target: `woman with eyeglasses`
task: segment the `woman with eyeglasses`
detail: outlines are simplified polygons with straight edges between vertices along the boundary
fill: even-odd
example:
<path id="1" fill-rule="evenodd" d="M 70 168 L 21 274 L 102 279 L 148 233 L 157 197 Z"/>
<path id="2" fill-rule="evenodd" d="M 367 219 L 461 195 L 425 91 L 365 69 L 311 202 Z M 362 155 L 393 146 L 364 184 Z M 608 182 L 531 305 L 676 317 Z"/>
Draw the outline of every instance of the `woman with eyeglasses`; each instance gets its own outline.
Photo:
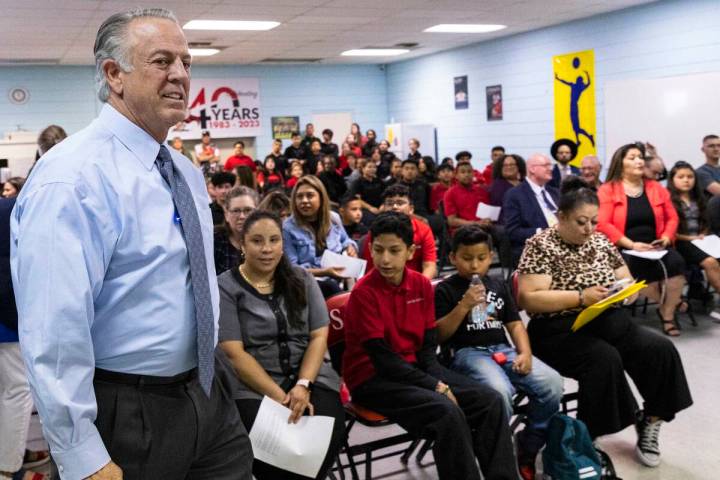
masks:
<path id="1" fill-rule="evenodd" d="M 317 442 L 329 441 L 329 447 L 316 478 L 323 479 L 334 462 L 344 436 L 344 412 L 339 395 L 339 377 L 326 359 L 329 318 L 322 294 L 311 274 L 301 268 L 292 266 L 283 252 L 283 234 L 279 217 L 270 212 L 257 210 L 247 218 L 242 229 L 241 244 L 246 254 L 246 262 L 218 276 L 220 296 L 219 345 L 226 354 L 239 381 L 232 393 L 246 429 L 251 430 L 264 396 L 286 406 L 291 412 L 287 421 L 296 424 L 303 415 L 319 415 L 332 417 L 334 421 L 331 439 L 315 438 Z M 276 479 L 287 480 L 308 478 L 273 466 L 256 459 L 253 463 L 253 476 L 259 480 Z"/>
<path id="2" fill-rule="evenodd" d="M 676 309 L 685 312 L 689 306 L 680 299 L 684 283 L 685 262 L 680 254 L 672 246 L 675 239 L 679 220 L 668 191 L 656 181 L 644 178 L 645 157 L 645 146 L 639 143 L 623 145 L 613 154 L 606 181 L 597 191 L 600 202 L 598 230 L 606 235 L 619 249 L 638 252 L 667 251 L 660 260 L 653 260 L 625 254 L 625 260 L 634 277 L 645 281 L 650 285 L 643 291 L 646 296 L 660 305 L 656 311 L 664 334 L 677 337 L 680 333 L 675 322 Z"/>
<path id="3" fill-rule="evenodd" d="M 244 257 L 241 246 L 241 234 L 244 222 L 250 214 L 256 209 L 259 200 L 257 192 L 245 186 L 231 188 L 226 195 L 223 207 L 225 222 L 216 228 L 214 239 L 214 255 L 216 274 L 222 273 L 243 263 Z"/>
<path id="4" fill-rule="evenodd" d="M 321 259 L 325 250 L 340 254 L 344 253 L 352 257 L 357 257 L 357 247 L 354 241 L 349 238 L 338 214 L 330 210 L 330 200 L 323 184 L 316 176 L 307 175 L 300 178 L 293 189 L 290 200 L 292 215 L 283 224 L 284 251 L 290 262 L 307 269 L 316 279 L 326 299 L 342 290 L 340 283 L 346 279 L 343 273 L 344 268 L 336 266 L 321 267 Z"/>
<path id="5" fill-rule="evenodd" d="M 676 246 L 677 250 L 683 257 L 688 265 L 697 265 L 704 270 L 709 283 L 716 292 L 720 292 L 720 262 L 691 242 L 701 239 L 710 234 L 707 216 L 707 201 L 698 181 L 695 170 L 688 162 L 678 161 L 672 168 L 669 175 L 668 188 L 671 198 L 679 217 L 679 223 Z"/>

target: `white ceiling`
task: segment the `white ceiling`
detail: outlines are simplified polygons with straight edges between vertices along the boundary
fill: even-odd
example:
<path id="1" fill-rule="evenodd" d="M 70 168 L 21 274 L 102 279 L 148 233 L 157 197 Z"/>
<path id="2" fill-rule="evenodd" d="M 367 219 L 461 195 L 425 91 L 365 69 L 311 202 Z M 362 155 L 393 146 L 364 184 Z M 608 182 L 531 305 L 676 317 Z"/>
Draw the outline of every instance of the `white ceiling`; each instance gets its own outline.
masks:
<path id="1" fill-rule="evenodd" d="M 216 32 L 186 31 L 188 42 L 210 41 L 214 46 L 227 47 L 215 56 L 195 59 L 198 64 L 252 64 L 268 58 L 300 59 L 320 58 L 322 63 L 389 63 L 494 38 L 501 37 L 646 3 L 653 0 L 215 0 L 153 0 L 144 5 L 163 7 L 173 10 L 182 24 L 191 19 L 273 20 L 281 22 L 280 26 L 265 32 Z M 110 0 L 0 0 L 0 63 L 29 62 L 48 59 L 66 65 L 93 64 L 92 49 L 97 28 L 109 15 L 139 5 L 138 1 Z M 509 25 L 507 29 L 487 34 L 457 34 L 423 33 L 423 29 L 439 23 L 484 23 Z M 374 47 L 387 47 L 406 42 L 416 42 L 420 46 L 407 54 L 396 57 L 339 57 L 342 51 L 353 48 Z"/>

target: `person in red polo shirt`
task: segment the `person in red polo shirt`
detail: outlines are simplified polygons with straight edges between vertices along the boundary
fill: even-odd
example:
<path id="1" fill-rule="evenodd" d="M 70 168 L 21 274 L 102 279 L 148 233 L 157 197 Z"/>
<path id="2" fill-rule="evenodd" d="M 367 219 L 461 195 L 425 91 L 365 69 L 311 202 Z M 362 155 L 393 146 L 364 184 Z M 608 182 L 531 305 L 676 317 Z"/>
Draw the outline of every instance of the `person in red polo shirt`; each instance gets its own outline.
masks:
<path id="1" fill-rule="evenodd" d="M 233 155 L 226 160 L 223 167 L 225 171 L 232 171 L 239 166 L 247 166 L 254 172 L 256 169 L 256 164 L 250 156 L 245 155 L 244 150 L 245 145 L 243 141 L 237 141 L 234 145 Z"/>
<path id="2" fill-rule="evenodd" d="M 473 183 L 473 166 L 468 162 L 459 162 L 456 168 L 456 176 L 457 184 L 447 191 L 444 201 L 444 209 L 451 235 L 460 227 L 464 225 L 477 224 L 481 226 L 492 235 L 493 242 L 497 247 L 502 267 L 510 268 L 512 260 L 509 241 L 502 226 L 494 223 L 489 219 L 481 219 L 476 216 L 477 208 L 479 203 L 491 204 L 489 194 L 485 187 Z"/>
<path id="3" fill-rule="evenodd" d="M 454 167 L 449 163 L 442 163 L 438 168 L 437 172 L 438 182 L 431 185 L 430 202 L 430 207 L 431 213 L 435 214 L 438 213 L 439 203 L 444 200 L 445 193 L 456 183 L 454 176 Z"/>
<path id="4" fill-rule="evenodd" d="M 376 268 L 358 281 L 349 298 L 345 316 L 345 350 L 343 358 L 343 376 L 355 402 L 383 414 L 415 436 L 434 439 L 433 451 L 439 478 L 443 480 L 480 480 L 476 457 L 485 478 L 496 480 L 518 478 L 508 420 L 499 394 L 487 387 L 440 365 L 435 354 L 437 346 L 437 329 L 435 325 L 433 289 L 428 279 L 405 266 L 415 251 L 412 225 L 408 216 L 397 212 L 383 212 L 371 223 L 372 255 Z"/>
<path id="5" fill-rule="evenodd" d="M 404 214 L 411 218 L 413 233 L 414 254 L 407 264 L 408 268 L 421 273 L 430 280 L 437 275 L 437 256 L 435 242 L 431 228 L 424 222 L 413 216 L 413 206 L 408 188 L 400 183 L 389 186 L 383 193 L 381 211 L 393 211 Z M 370 245 L 373 237 L 369 237 L 362 252 L 362 256 L 368 263 L 366 270 L 370 271 L 374 265 Z"/>

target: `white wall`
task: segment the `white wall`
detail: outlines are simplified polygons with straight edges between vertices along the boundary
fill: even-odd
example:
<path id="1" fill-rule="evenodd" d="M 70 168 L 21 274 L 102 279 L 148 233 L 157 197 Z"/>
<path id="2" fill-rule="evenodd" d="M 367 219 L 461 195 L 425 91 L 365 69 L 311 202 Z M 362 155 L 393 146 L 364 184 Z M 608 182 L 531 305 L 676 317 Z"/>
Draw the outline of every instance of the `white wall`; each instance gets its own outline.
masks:
<path id="1" fill-rule="evenodd" d="M 687 0 L 660 2 L 458 49 L 387 66 L 388 113 L 396 122 L 433 123 L 438 127 L 439 156 L 453 156 L 459 150 L 470 150 L 479 166 L 488 162 L 491 147 L 497 144 L 504 145 L 508 151 L 526 156 L 534 152 L 547 152 L 554 138 L 553 90 L 551 58 L 555 55 L 589 49 L 595 49 L 597 136 L 600 159 L 611 156 L 605 149 L 603 87 L 608 80 L 658 77 L 707 72 L 720 71 L 720 0 Z M 485 86 L 501 84 L 503 88 L 504 121 L 486 122 Z M 453 101 L 453 77 L 468 74 L 470 109 L 455 111 Z M 697 131 L 698 149 L 702 137 L 709 132 Z M 639 113 L 637 122 L 650 121 Z M 702 155 L 697 149 L 691 155 Z"/>

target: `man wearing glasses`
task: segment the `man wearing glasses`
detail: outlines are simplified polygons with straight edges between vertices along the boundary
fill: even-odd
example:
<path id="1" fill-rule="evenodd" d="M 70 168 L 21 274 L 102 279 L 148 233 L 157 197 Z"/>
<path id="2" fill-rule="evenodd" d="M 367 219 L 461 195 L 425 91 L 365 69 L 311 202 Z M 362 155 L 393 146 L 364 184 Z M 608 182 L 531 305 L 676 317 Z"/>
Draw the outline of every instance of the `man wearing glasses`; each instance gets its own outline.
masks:
<path id="1" fill-rule="evenodd" d="M 428 279 L 433 279 L 437 273 L 437 256 L 434 237 L 431 228 L 425 223 L 414 216 L 414 207 L 411 201 L 409 189 L 401 184 L 393 184 L 383 192 L 383 203 L 380 211 L 395 211 L 409 216 L 413 227 L 413 242 L 415 246 L 415 252 L 413 256 L 407 263 L 408 268 L 419 272 Z M 368 262 L 367 272 L 374 266 L 370 250 L 372 238 L 368 238 L 361 256 Z"/>

